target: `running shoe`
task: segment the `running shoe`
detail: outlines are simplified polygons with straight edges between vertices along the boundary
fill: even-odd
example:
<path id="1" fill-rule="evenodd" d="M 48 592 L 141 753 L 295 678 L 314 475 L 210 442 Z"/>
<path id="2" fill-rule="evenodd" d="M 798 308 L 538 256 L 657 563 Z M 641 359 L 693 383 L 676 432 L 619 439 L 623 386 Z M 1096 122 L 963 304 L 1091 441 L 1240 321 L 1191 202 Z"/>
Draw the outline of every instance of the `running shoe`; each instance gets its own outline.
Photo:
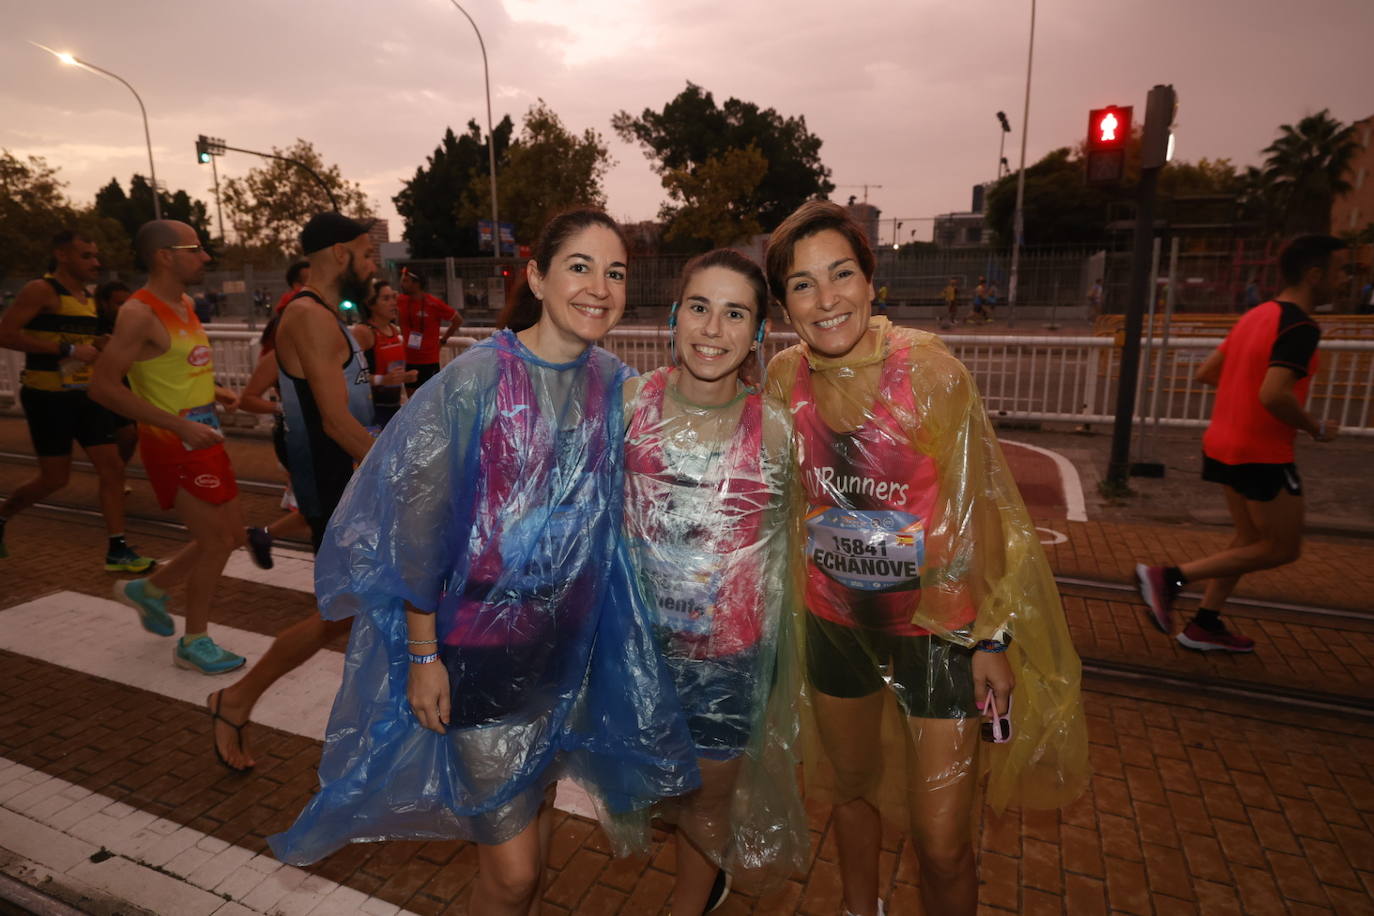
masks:
<path id="1" fill-rule="evenodd" d="M 116 550 L 108 552 L 105 559 L 105 571 L 110 572 L 125 572 L 140 573 L 148 571 L 155 563 L 154 559 L 138 555 L 135 551 L 125 544 Z"/>
<path id="2" fill-rule="evenodd" d="M 713 884 L 703 914 L 711 913 L 722 905 L 730 893 L 731 882 L 730 876 L 725 870 L 719 869 Z"/>
<path id="3" fill-rule="evenodd" d="M 1169 634 L 1172 629 L 1172 603 L 1179 590 L 1165 575 L 1165 567 L 1137 564 L 1135 569 L 1139 593 L 1149 609 L 1151 620 L 1162 633 Z"/>
<path id="4" fill-rule="evenodd" d="M 113 590 L 114 597 L 122 603 L 135 609 L 145 630 L 161 636 L 172 636 L 175 632 L 175 625 L 166 608 L 167 598 L 165 594 L 159 598 L 154 598 L 146 594 L 146 578 L 115 582 Z"/>
<path id="5" fill-rule="evenodd" d="M 273 568 L 274 563 L 271 552 L 273 544 L 273 538 L 266 528 L 258 527 L 247 527 L 246 532 L 247 546 L 251 557 L 256 566 L 265 570 L 269 570 Z"/>
<path id="6" fill-rule="evenodd" d="M 246 658 L 219 647 L 209 636 L 200 636 L 187 643 L 179 639 L 174 648 L 174 664 L 180 668 L 198 671 L 203 674 L 212 675 L 228 673 L 245 665 Z"/>
<path id="7" fill-rule="evenodd" d="M 1254 640 L 1243 635 L 1231 633 L 1223 624 L 1218 630 L 1208 630 L 1194 621 L 1188 624 L 1183 631 L 1178 634 L 1177 641 L 1185 647 L 1199 651 L 1222 651 L 1236 653 L 1248 653 L 1254 651 Z"/>

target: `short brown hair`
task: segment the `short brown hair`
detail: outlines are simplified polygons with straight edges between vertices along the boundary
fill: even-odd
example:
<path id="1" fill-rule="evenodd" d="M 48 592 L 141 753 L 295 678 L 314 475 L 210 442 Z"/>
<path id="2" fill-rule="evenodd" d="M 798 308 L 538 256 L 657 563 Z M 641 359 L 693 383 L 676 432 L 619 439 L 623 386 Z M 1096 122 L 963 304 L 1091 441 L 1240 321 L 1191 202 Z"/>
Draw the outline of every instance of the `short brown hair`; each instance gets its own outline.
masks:
<path id="1" fill-rule="evenodd" d="M 871 281 L 876 269 L 876 260 L 865 231 L 843 207 L 828 200 L 816 199 L 805 202 L 779 225 L 770 236 L 765 253 L 765 270 L 770 288 L 775 298 L 785 306 L 785 279 L 793 264 L 795 247 L 802 240 L 825 230 L 836 230 L 848 241 L 866 279 Z"/>

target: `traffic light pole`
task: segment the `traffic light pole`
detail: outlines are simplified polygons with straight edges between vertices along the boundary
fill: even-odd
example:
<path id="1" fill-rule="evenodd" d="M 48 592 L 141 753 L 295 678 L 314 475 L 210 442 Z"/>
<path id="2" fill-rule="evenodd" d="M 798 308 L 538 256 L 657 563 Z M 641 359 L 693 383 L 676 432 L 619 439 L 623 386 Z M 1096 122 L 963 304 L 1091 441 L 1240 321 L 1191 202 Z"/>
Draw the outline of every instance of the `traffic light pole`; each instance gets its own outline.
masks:
<path id="1" fill-rule="evenodd" d="M 218 179 L 216 157 L 211 155 L 212 170 L 217 207 L 217 214 L 221 244 L 226 244 L 227 242 L 224 229 L 222 211 L 222 201 L 220 193 L 220 187 Z"/>
<path id="2" fill-rule="evenodd" d="M 1143 317 L 1149 291 L 1148 284 L 1153 243 L 1155 198 L 1160 168 L 1142 168 L 1138 189 L 1137 214 L 1121 359 L 1116 410 L 1107 478 L 1108 485 L 1121 491 L 1127 487 L 1130 468 L 1130 448 L 1133 418 L 1138 383 Z"/>

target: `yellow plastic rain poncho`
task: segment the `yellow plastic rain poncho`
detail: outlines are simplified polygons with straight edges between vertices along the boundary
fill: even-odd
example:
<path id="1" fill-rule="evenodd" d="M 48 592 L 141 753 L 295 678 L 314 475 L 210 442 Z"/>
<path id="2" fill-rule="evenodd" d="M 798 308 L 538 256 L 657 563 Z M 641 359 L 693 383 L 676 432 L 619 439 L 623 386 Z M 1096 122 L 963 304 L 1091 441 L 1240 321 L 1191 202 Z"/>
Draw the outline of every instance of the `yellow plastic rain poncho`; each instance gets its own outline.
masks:
<path id="1" fill-rule="evenodd" d="M 960 781 L 959 806 L 974 810 L 968 774 L 987 775 L 987 801 L 998 810 L 1012 804 L 1044 809 L 1064 805 L 1080 794 L 1089 776 L 1085 725 L 1080 702 L 1080 662 L 1072 646 L 1052 574 L 970 375 L 934 334 L 894 326 L 881 317 L 870 319 L 870 333 L 844 358 L 826 359 L 800 344 L 780 353 L 769 365 L 768 394 L 791 411 L 805 501 L 805 600 L 797 607 L 807 685 L 802 727 L 808 797 L 839 804 L 864 797 L 889 819 L 920 834 L 950 801 L 940 790 Z M 973 643 L 1007 633 L 1014 638 L 1007 654 L 1014 676 L 1011 742 L 995 745 L 978 740 L 970 669 Z M 857 735 L 851 722 L 836 723 L 832 697 L 870 697 L 886 683 L 872 748 L 837 746 L 836 735 Z M 931 735 L 958 736 L 942 743 Z"/>
<path id="2" fill-rule="evenodd" d="M 625 525 L 632 562 L 651 611 L 656 640 L 674 682 L 699 759 L 703 788 L 688 795 L 658 802 L 651 815 L 676 823 L 698 849 L 758 893 L 804 869 L 809 840 L 796 772 L 796 697 L 800 688 L 789 642 L 796 591 L 791 585 L 791 504 L 794 486 L 789 415 L 756 390 L 742 387 L 731 402 L 709 408 L 689 403 L 676 391 L 672 370 L 662 369 L 627 384 L 626 491 Z"/>

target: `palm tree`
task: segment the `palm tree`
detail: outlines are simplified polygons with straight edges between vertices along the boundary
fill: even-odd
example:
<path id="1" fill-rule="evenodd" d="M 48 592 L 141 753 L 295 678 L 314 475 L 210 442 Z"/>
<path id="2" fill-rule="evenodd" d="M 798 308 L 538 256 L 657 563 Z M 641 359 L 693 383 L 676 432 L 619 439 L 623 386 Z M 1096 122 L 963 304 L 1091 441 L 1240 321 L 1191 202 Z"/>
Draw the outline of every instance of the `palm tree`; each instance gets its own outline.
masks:
<path id="1" fill-rule="evenodd" d="M 1281 220 L 1279 224 L 1285 235 L 1304 233 L 1329 233 L 1331 228 L 1331 207 L 1336 198 L 1353 189 L 1346 177 L 1352 159 L 1361 150 L 1352 126 L 1344 125 L 1324 110 L 1305 117 L 1295 125 L 1281 125 L 1279 137 L 1262 151 L 1267 155 L 1263 175 Z"/>

